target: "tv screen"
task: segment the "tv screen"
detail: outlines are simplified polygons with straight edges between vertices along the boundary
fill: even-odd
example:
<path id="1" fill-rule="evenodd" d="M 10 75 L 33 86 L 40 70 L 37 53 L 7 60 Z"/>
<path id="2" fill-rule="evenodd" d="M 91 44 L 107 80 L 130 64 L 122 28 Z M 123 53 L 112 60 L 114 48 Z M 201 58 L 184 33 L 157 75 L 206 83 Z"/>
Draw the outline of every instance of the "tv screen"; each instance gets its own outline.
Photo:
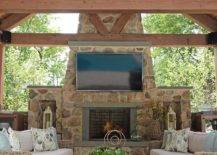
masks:
<path id="1" fill-rule="evenodd" d="M 76 84 L 77 90 L 87 90 L 92 91 L 96 90 L 115 91 L 142 91 L 142 81 L 143 59 L 143 53 L 132 53 L 134 54 L 129 53 L 125 54 L 103 53 L 77 53 L 77 71 Z"/>

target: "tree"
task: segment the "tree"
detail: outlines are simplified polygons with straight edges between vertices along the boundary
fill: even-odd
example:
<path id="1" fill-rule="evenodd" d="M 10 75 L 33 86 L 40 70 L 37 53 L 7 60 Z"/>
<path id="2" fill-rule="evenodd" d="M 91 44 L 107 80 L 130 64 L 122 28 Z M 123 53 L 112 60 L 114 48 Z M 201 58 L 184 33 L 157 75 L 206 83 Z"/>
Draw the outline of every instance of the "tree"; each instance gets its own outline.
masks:
<path id="1" fill-rule="evenodd" d="M 215 105 L 215 87 L 214 62 L 213 64 L 214 57 L 214 53 L 212 49 L 202 48 L 196 48 L 192 47 L 186 48 L 187 47 L 175 48 L 169 47 L 167 48 L 154 48 L 152 54 L 153 58 L 156 83 L 159 86 L 193 86 L 192 95 L 192 100 L 191 102 L 193 111 L 195 111 L 202 107 L 205 104 Z M 178 34 L 191 33 L 206 33 L 206 30 L 189 20 L 183 16 L 178 14 L 153 14 L 149 15 L 145 15 L 143 18 L 143 24 L 145 32 L 154 33 L 174 33 Z"/>
<path id="2" fill-rule="evenodd" d="M 66 51 L 64 48 L 32 47 L 13 47 L 11 46 L 6 48 L 5 54 L 4 87 L 4 103 L 5 109 L 10 110 L 16 110 L 20 111 L 27 110 L 28 97 L 28 93 L 27 86 L 30 85 L 61 85 L 61 83 L 65 73 L 64 73 L 66 66 Z M 53 20 L 50 15 L 44 14 L 39 14 L 41 15 L 36 15 L 12 31 L 25 33 L 26 32 L 42 33 L 51 32 L 56 32 L 58 28 L 51 27 L 49 21 Z"/>

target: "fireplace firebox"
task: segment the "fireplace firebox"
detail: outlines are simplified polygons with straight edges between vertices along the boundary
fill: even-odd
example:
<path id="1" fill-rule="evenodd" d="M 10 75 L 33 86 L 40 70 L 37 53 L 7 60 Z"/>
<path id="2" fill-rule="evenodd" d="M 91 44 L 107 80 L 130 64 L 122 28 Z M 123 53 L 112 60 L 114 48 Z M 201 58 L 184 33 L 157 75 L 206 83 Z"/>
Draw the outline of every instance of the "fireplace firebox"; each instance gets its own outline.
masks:
<path id="1" fill-rule="evenodd" d="M 121 131 L 125 135 L 126 139 L 130 139 L 130 133 L 135 130 L 136 113 L 136 109 L 134 108 L 129 108 L 123 107 L 125 108 L 115 107 L 117 108 L 111 107 L 105 108 L 99 107 L 96 107 L 92 108 L 84 108 L 83 115 L 84 116 L 83 123 L 84 128 L 83 129 L 83 139 L 87 141 L 94 141 L 103 140 L 104 137 L 106 133 L 112 130 L 117 130 Z"/>

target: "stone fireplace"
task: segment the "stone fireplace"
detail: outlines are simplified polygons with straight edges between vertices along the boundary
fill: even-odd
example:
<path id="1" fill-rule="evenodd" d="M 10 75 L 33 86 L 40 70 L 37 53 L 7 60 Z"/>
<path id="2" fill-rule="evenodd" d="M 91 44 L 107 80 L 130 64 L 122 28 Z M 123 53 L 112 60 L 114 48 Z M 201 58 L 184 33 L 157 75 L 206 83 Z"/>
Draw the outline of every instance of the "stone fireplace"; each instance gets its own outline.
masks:
<path id="1" fill-rule="evenodd" d="M 40 104 L 42 100 L 50 101 L 48 100 L 55 101 L 57 109 L 56 110 L 56 124 L 57 130 L 61 137 L 66 140 L 70 139 L 73 143 L 74 153 L 76 155 L 88 155 L 90 151 L 94 147 L 103 145 L 102 139 L 108 129 L 117 129 L 123 131 L 128 141 L 124 147 L 127 151 L 129 155 L 133 155 L 137 154 L 142 155 L 147 155 L 150 148 L 157 147 L 156 141 L 152 141 L 157 131 L 158 134 L 162 133 L 166 126 L 166 113 L 171 105 L 177 115 L 177 126 L 179 130 L 190 126 L 190 88 L 186 87 L 156 87 L 154 77 L 150 47 L 140 48 L 136 47 L 90 47 L 71 47 L 65 78 L 65 82 L 63 87 L 41 87 L 35 86 L 29 87 L 30 91 L 29 112 L 29 127 L 39 127 L 40 121 L 37 116 L 40 112 Z M 125 92 L 115 91 L 111 92 L 107 91 L 76 91 L 76 70 L 75 61 L 77 52 L 108 52 L 117 53 L 138 52 L 143 53 L 144 64 L 143 79 L 143 92 Z M 122 33 L 143 33 L 140 14 L 134 14 L 128 22 L 122 31 Z M 78 33 L 97 33 L 97 31 L 90 21 L 89 16 L 81 13 Z M 99 15 L 106 27 L 110 30 L 116 21 L 120 14 L 99 14 Z M 130 139 L 131 133 L 135 132 L 142 137 L 142 141 L 138 142 L 132 142 Z"/>

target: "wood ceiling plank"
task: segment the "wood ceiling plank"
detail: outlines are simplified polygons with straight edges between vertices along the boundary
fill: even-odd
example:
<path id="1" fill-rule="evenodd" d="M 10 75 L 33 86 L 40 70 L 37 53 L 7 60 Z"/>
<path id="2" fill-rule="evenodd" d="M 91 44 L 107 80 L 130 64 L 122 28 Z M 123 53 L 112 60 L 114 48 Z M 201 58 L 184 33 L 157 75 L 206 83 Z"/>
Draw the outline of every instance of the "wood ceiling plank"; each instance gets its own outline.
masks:
<path id="1" fill-rule="evenodd" d="M 202 14 L 206 13 L 217 12 L 217 0 L 205 0 L 207 1 L 201 0 L 162 0 L 158 1 L 150 0 L 63 0 L 35 0 L 30 2 L 29 0 L 0 0 L 0 12 L 11 13 L 46 13 L 51 12 L 49 13 L 78 12 L 120 12 L 125 11 L 140 12 L 165 12 L 169 13 L 174 12 L 181 13 L 185 12 Z"/>
<path id="2" fill-rule="evenodd" d="M 95 27 L 100 34 L 108 34 L 109 32 L 107 28 L 103 23 L 99 16 L 95 13 L 91 13 L 90 15 L 89 13 L 89 17 L 91 22 Z"/>
<path id="3" fill-rule="evenodd" d="M 121 14 L 121 15 L 116 21 L 113 27 L 112 28 L 111 33 L 120 33 L 123 29 L 124 27 L 127 23 L 131 17 L 132 15 L 132 13 L 125 13 Z"/>
<path id="4" fill-rule="evenodd" d="M 110 34 L 106 35 L 94 34 L 51 34 L 53 33 L 45 34 L 33 34 L 29 33 L 25 34 L 17 33 L 12 33 L 12 45 L 25 46 L 68 46 L 68 41 L 133 41 L 144 41 L 144 43 L 150 43 L 150 45 L 155 47 L 170 46 L 209 46 L 207 43 L 207 35 L 203 34 Z"/>
<path id="5" fill-rule="evenodd" d="M 185 14 L 185 16 L 197 23 L 199 25 L 203 27 L 209 31 L 213 32 L 217 31 L 217 19 L 216 19 L 210 15 L 206 14 L 202 15 L 196 14 Z"/>

